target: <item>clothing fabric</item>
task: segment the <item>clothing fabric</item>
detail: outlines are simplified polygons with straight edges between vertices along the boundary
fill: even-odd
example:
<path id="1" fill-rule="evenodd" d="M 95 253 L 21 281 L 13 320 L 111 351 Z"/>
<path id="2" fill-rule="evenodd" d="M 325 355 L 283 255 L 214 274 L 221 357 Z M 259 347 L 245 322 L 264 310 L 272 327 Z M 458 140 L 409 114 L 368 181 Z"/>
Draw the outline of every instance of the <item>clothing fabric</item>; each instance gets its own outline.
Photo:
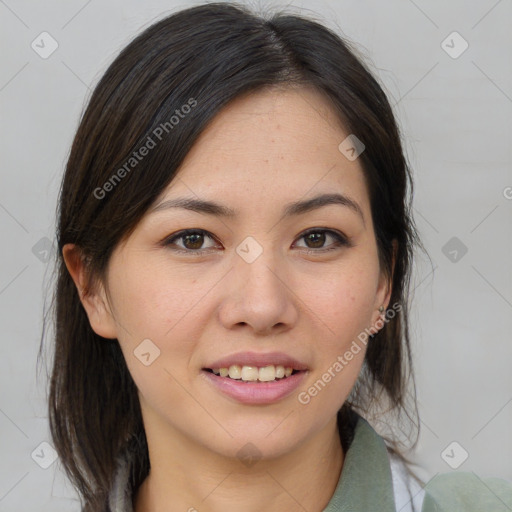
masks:
<path id="1" fill-rule="evenodd" d="M 406 466 L 400 458 L 390 453 L 389 455 L 396 510 L 400 512 L 421 512 L 422 505 L 425 494 L 423 487 L 412 477 Z"/>
<path id="2" fill-rule="evenodd" d="M 413 479 L 400 459 L 389 452 L 384 441 L 364 418 L 358 417 L 353 438 L 346 453 L 339 481 L 332 497 L 322 512 L 435 512 L 443 510 L 454 512 L 510 512 L 512 508 L 512 483 L 499 479 L 482 479 L 473 473 L 453 473 L 438 475 L 423 487 Z M 132 491 L 129 481 L 130 461 L 126 456 L 118 460 L 118 466 L 109 500 L 110 512 L 133 512 Z"/>

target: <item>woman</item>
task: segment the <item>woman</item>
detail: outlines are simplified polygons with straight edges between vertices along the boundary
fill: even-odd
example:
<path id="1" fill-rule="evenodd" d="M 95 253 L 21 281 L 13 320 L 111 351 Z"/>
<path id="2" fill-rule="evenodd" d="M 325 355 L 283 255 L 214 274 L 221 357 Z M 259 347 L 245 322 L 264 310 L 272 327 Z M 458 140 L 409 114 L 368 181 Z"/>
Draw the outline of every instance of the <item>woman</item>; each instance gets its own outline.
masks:
<path id="1" fill-rule="evenodd" d="M 174 14 L 148 28 L 121 52 L 96 87 L 75 136 L 60 193 L 58 233 L 60 266 L 56 295 L 56 347 L 49 401 L 51 431 L 56 449 L 83 502 L 83 511 L 143 512 L 154 511 L 306 510 L 310 511 L 369 510 L 466 510 L 463 500 L 472 492 L 471 504 L 481 510 L 486 498 L 464 474 L 435 479 L 424 488 L 410 473 L 395 439 L 381 437 L 369 424 L 395 413 L 395 421 L 418 424 L 415 401 L 408 408 L 405 397 L 414 393 L 409 346 L 408 289 L 414 245 L 421 246 L 410 213 L 412 184 L 392 110 L 380 86 L 343 40 L 323 26 L 305 18 L 282 14 L 265 21 L 239 5 L 221 3 L 198 6 Z M 512 495 L 505 481 L 487 482 L 498 506 Z"/>

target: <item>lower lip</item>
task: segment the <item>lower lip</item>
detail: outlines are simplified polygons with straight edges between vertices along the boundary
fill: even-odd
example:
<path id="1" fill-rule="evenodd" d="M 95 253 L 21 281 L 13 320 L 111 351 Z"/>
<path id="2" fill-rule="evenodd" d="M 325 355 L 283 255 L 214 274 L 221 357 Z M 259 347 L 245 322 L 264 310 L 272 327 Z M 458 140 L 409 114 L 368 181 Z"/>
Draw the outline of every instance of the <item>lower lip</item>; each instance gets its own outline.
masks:
<path id="1" fill-rule="evenodd" d="M 201 370 L 205 378 L 223 393 L 241 403 L 255 405 L 271 404 L 280 400 L 291 394 L 301 383 L 306 375 L 307 371 L 301 371 L 282 379 L 268 382 L 246 382 L 225 377 L 221 377 L 205 370 Z"/>

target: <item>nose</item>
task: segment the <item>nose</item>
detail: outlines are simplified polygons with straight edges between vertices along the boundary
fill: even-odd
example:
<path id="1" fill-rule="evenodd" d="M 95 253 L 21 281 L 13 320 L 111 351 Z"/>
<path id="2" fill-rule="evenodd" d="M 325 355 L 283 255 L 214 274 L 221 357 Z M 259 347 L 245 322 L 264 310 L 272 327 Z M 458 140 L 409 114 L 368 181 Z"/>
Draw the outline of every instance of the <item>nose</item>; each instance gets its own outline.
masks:
<path id="1" fill-rule="evenodd" d="M 286 269 L 285 260 L 276 257 L 270 249 L 266 249 L 253 261 L 244 259 L 238 253 L 234 253 L 233 260 L 233 265 L 225 291 L 219 313 L 220 320 L 226 329 L 239 329 L 246 325 L 255 333 L 262 335 L 268 335 L 292 328 L 298 320 L 298 298 L 293 289 L 290 272 Z"/>

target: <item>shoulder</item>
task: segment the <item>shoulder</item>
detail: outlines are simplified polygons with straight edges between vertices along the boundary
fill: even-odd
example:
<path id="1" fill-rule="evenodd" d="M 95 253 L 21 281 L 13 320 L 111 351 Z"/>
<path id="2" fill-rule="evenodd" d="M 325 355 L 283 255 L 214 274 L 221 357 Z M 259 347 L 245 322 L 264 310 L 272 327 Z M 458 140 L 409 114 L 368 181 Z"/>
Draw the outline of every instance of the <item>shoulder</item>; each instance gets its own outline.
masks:
<path id="1" fill-rule="evenodd" d="M 458 472 L 439 474 L 435 475 L 427 484 L 422 485 L 412 476 L 405 463 L 397 456 L 389 452 L 389 456 L 396 510 L 402 512 L 436 512 L 442 510 L 453 512 L 510 512 L 512 508 L 512 483 L 498 478 L 482 478 L 472 472 Z"/>
<path id="2" fill-rule="evenodd" d="M 512 483 L 499 478 L 482 478 L 472 472 L 456 472 L 445 474 L 437 475 L 429 481 L 425 487 L 425 499 L 422 512 L 433 512 L 439 510 L 449 510 L 453 512 L 506 512 L 512 510 Z"/>

